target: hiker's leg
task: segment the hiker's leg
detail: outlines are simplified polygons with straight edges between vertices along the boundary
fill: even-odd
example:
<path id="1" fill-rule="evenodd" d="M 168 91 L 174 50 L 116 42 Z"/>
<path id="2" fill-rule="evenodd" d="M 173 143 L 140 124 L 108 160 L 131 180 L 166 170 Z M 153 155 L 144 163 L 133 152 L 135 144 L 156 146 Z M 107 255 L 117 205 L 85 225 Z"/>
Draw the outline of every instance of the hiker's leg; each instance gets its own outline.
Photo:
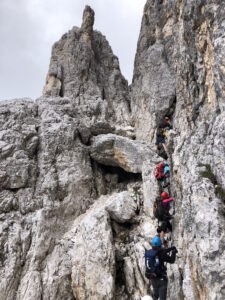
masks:
<path id="1" fill-rule="evenodd" d="M 164 278 L 160 280 L 159 293 L 159 299 L 162 300 L 166 300 L 167 296 L 167 291 L 168 279 L 166 278 Z"/>
<path id="2" fill-rule="evenodd" d="M 170 184 L 169 179 L 169 177 L 164 177 L 164 185 L 162 186 L 166 187 Z"/>
<path id="3" fill-rule="evenodd" d="M 164 243 L 164 238 L 165 234 L 164 231 L 161 231 L 160 234 L 160 238 L 163 245 Z"/>
<path id="4" fill-rule="evenodd" d="M 167 227 L 167 220 L 163 220 L 162 224 L 161 225 L 160 240 L 161 238 L 162 244 L 164 244 L 165 240 L 165 234 Z"/>
<path id="5" fill-rule="evenodd" d="M 164 179 L 162 179 L 158 181 L 159 183 L 160 191 L 160 193 L 162 189 L 163 191 L 164 185 Z"/>
<path id="6" fill-rule="evenodd" d="M 164 190 L 164 188 L 163 188 L 161 183 L 159 183 L 159 193 L 161 194 Z"/>
<path id="7" fill-rule="evenodd" d="M 151 294 L 152 293 L 151 284 L 152 286 L 152 281 L 153 280 L 149 279 L 149 285 L 147 287 L 147 294 Z"/>
<path id="8" fill-rule="evenodd" d="M 165 185 L 165 178 L 161 178 L 163 179 L 160 179 L 160 184 L 163 189 Z"/>
<path id="9" fill-rule="evenodd" d="M 158 300 L 159 298 L 159 279 L 152 279 L 153 293 L 153 300 Z"/>

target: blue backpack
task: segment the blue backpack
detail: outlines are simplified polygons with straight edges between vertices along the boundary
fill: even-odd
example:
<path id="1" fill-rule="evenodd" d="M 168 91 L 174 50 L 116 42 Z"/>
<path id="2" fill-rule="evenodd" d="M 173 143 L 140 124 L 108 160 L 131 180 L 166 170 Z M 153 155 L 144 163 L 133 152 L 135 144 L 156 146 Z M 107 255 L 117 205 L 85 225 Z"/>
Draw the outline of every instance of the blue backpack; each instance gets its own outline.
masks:
<path id="1" fill-rule="evenodd" d="M 158 255 L 158 251 L 156 250 L 145 250 L 145 268 L 146 266 L 145 276 L 147 279 L 151 279 L 159 276 L 161 272 L 160 263 Z"/>

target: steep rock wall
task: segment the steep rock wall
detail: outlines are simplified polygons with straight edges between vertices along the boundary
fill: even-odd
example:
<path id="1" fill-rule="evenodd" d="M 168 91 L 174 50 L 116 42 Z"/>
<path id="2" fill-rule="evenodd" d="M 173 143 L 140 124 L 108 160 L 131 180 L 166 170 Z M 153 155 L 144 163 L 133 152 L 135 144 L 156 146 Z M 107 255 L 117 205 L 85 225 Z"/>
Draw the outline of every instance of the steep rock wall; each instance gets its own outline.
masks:
<path id="1" fill-rule="evenodd" d="M 224 194 L 218 192 L 218 184 L 225 188 L 224 175 L 224 150 L 225 141 L 222 133 L 224 129 L 224 105 L 225 101 L 224 80 L 224 24 L 223 20 L 224 10 L 224 5 L 217 1 L 158 1 L 148 0 L 145 6 L 135 62 L 134 75 L 132 86 L 132 109 L 136 127 L 137 138 L 148 140 L 152 145 L 155 141 L 155 136 L 157 128 L 165 116 L 170 116 L 174 128 L 170 132 L 167 146 L 172 173 L 172 193 L 176 199 L 176 215 L 174 221 L 174 228 L 173 237 L 175 244 L 179 247 L 180 257 L 178 264 L 172 271 L 170 290 L 170 299 L 224 299 L 225 276 L 223 271 L 224 249 Z M 205 168 L 199 167 L 200 163 L 209 164 L 218 182 L 213 184 L 210 180 L 199 176 Z"/>
<path id="2" fill-rule="evenodd" d="M 1 168 L 0 183 L 0 217 L 1 221 L 0 252 L 0 292 L 1 298 L 9 300 L 22 299 L 75 299 L 76 292 L 73 293 L 71 276 L 73 266 L 69 252 L 71 246 L 70 242 L 64 244 L 62 240 L 64 234 L 70 230 L 75 219 L 86 211 L 99 195 L 109 193 L 117 189 L 123 191 L 129 182 L 133 180 L 132 175 L 128 179 L 123 176 L 127 172 L 115 169 L 111 171 L 95 162 L 90 156 L 90 137 L 100 134 L 113 133 L 133 137 L 133 129 L 129 125 L 128 85 L 120 72 L 118 62 L 106 40 L 100 33 L 93 31 L 94 13 L 90 7 L 85 7 L 83 21 L 81 29 L 75 28 L 67 34 L 54 46 L 50 66 L 47 83 L 44 89 L 44 96 L 34 102 L 28 99 L 17 100 L 10 102 L 6 101 L 0 104 L 0 164 Z M 112 267 L 112 284 L 114 284 L 115 274 Z"/>

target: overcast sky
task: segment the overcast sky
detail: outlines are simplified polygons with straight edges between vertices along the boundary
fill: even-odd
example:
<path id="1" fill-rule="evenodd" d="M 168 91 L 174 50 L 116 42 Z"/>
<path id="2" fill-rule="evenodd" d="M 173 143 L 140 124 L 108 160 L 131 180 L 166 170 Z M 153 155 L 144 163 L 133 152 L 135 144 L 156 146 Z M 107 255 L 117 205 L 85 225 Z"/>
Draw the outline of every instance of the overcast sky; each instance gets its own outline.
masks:
<path id="1" fill-rule="evenodd" d="M 61 38 L 61 36 L 75 25 L 80 27 L 82 20 L 82 15 L 85 5 L 88 4 L 95 10 L 95 23 L 94 28 L 102 32 L 108 40 L 113 50 L 114 54 L 118 56 L 120 63 L 121 71 L 128 81 L 131 82 L 132 76 L 134 59 L 140 28 L 143 10 L 146 0 L 0 0 L 0 100 L 24 97 L 38 98 L 41 95 L 49 65 L 52 44 Z"/>

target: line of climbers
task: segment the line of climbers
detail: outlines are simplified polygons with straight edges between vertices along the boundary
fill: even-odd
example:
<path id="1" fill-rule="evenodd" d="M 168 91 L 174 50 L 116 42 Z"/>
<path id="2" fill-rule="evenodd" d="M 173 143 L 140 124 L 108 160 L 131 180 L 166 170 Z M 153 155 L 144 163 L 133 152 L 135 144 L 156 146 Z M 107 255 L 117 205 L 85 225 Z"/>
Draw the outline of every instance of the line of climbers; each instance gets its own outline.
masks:
<path id="1" fill-rule="evenodd" d="M 168 286 L 167 269 L 165 263 L 173 264 L 175 262 L 177 251 L 176 247 L 171 247 L 167 248 L 167 242 L 165 239 L 165 234 L 172 232 L 172 225 L 170 221 L 175 213 L 174 197 L 169 197 L 170 191 L 170 170 L 167 162 L 161 162 L 156 167 L 154 174 L 160 188 L 160 197 L 157 197 L 153 206 L 153 213 L 158 222 L 157 234 L 152 241 L 152 249 L 145 251 L 145 264 L 146 270 L 145 275 L 149 280 L 153 287 L 153 300 L 166 300 L 167 296 L 167 284 Z M 172 128 L 168 117 L 166 117 L 160 126 L 157 134 L 156 143 L 158 154 L 166 160 L 168 157 L 166 151 L 166 140 L 168 135 L 168 131 Z M 170 215 L 171 205 L 173 202 L 173 213 Z"/>

